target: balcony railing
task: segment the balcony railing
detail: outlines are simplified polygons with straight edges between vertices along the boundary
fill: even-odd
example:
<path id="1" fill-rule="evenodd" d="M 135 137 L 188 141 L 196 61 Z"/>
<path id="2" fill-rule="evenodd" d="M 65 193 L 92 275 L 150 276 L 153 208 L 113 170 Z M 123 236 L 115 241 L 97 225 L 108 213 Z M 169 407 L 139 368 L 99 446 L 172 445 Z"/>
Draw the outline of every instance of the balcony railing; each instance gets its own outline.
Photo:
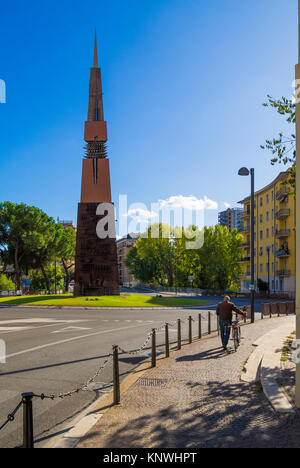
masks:
<path id="1" fill-rule="evenodd" d="M 291 275 L 291 271 L 286 269 L 281 269 L 283 270 L 277 270 L 276 273 L 277 276 L 286 277 L 290 276 Z"/>
<path id="2" fill-rule="evenodd" d="M 242 233 L 246 233 L 250 231 L 250 225 L 247 225 L 243 227 L 240 232 Z"/>
<path id="3" fill-rule="evenodd" d="M 275 198 L 280 202 L 284 201 L 284 200 L 288 195 L 290 192 L 290 187 L 286 186 L 284 186 L 284 187 L 276 191 Z"/>
<path id="4" fill-rule="evenodd" d="M 246 241 L 240 246 L 245 249 L 250 248 L 251 244 L 250 245 L 250 241 Z"/>
<path id="5" fill-rule="evenodd" d="M 289 216 L 290 215 L 290 211 L 292 210 L 288 209 L 280 209 L 282 210 L 278 210 L 275 214 L 275 218 L 278 219 L 283 219 Z"/>
<path id="6" fill-rule="evenodd" d="M 284 238 L 289 236 L 290 234 L 290 230 L 284 229 L 286 230 L 277 230 L 276 233 L 276 237 L 279 238 Z"/>
<path id="7" fill-rule="evenodd" d="M 275 255 L 278 258 L 282 258 L 289 257 L 290 255 L 290 251 L 287 249 L 280 249 L 282 250 L 278 250 Z"/>
<path id="8" fill-rule="evenodd" d="M 241 212 L 240 217 L 240 219 L 244 219 L 250 217 L 250 210 L 249 212 L 247 211 L 243 211 L 245 212 Z"/>
<path id="9" fill-rule="evenodd" d="M 237 262 L 242 263 L 247 263 L 251 261 L 251 257 L 245 257 L 243 258 L 242 258 Z"/>

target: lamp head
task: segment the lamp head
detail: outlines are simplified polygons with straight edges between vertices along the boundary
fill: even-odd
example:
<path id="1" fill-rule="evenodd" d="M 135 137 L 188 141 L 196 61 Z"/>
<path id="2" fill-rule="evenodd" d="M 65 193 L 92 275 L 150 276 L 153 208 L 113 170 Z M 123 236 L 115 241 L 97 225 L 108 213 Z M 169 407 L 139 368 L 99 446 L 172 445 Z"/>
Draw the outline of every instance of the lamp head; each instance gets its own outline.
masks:
<path id="1" fill-rule="evenodd" d="M 248 168 L 244 167 L 240 169 L 238 173 L 239 176 L 249 176 L 250 172 Z"/>

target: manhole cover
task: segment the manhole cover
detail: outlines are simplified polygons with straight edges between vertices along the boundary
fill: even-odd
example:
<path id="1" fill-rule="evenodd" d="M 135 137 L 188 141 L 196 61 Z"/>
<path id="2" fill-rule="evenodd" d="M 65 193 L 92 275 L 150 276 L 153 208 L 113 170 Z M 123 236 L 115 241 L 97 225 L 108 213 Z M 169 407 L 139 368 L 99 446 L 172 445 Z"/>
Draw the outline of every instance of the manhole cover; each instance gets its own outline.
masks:
<path id="1" fill-rule="evenodd" d="M 142 378 L 138 380 L 138 384 L 141 386 L 154 387 L 166 388 L 167 386 L 168 380 L 166 379 L 154 379 Z"/>

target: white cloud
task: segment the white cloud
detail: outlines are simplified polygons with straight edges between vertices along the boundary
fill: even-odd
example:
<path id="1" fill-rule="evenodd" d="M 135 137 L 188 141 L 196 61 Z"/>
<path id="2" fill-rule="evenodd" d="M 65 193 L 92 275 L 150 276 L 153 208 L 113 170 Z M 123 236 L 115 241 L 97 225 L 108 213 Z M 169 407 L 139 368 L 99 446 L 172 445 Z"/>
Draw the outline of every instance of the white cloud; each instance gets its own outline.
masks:
<path id="1" fill-rule="evenodd" d="M 225 207 L 226 208 L 230 208 L 231 206 L 231 204 L 226 202 L 223 202 L 223 203 Z"/>
<path id="2" fill-rule="evenodd" d="M 189 196 L 175 195 L 177 196 L 172 196 L 165 200 L 159 200 L 159 204 L 160 208 L 168 207 L 171 208 L 178 208 L 190 210 L 195 210 L 195 211 L 207 209 L 208 210 L 218 210 L 218 203 L 212 200 L 205 196 L 203 199 L 198 199 L 194 196 Z"/>
<path id="3" fill-rule="evenodd" d="M 136 208 L 134 209 L 130 209 L 127 214 L 123 215 L 130 218 L 131 218 L 137 222 L 144 222 L 152 219 L 157 217 L 157 213 L 156 213 L 153 211 L 146 210 L 141 208 Z"/>

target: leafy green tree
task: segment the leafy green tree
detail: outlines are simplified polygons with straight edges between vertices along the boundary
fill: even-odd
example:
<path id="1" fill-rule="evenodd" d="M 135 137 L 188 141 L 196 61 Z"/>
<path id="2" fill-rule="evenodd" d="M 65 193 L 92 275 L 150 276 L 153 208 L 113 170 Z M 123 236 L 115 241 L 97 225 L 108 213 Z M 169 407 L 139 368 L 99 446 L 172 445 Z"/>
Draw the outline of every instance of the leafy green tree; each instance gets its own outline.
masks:
<path id="1" fill-rule="evenodd" d="M 14 291 L 15 289 L 15 285 L 5 274 L 1 274 L 0 277 L 0 291 Z"/>
<path id="2" fill-rule="evenodd" d="M 55 267 L 53 262 L 52 264 L 48 264 L 45 268 L 46 275 L 49 281 L 47 284 L 45 277 L 41 270 L 37 269 L 29 270 L 29 272 L 31 279 L 30 289 L 33 291 L 44 290 L 55 290 Z M 63 289 L 64 283 L 64 272 L 62 267 L 58 265 L 56 268 L 56 289 Z"/>
<path id="3" fill-rule="evenodd" d="M 9 202 L 0 203 L 0 255 L 5 266 L 10 264 L 14 264 L 14 267 L 17 289 L 21 289 L 21 278 L 22 272 L 28 272 L 28 268 L 40 268 L 47 283 L 49 282 L 45 268 L 46 265 L 53 260 L 55 248 L 55 239 L 56 225 L 54 220 L 46 215 L 43 211 L 37 208 L 23 204 L 16 204 Z"/>
<path id="4" fill-rule="evenodd" d="M 70 280 L 71 282 L 72 276 L 73 268 L 75 264 L 74 262 L 75 258 L 76 238 L 76 231 L 72 228 L 66 228 L 59 224 L 56 224 L 56 238 L 55 242 L 56 246 L 55 251 L 55 257 L 61 261 L 65 273 L 66 281 L 66 290 L 68 291 Z"/>
<path id="5" fill-rule="evenodd" d="M 230 288 L 239 283 L 243 272 L 243 267 L 238 261 L 242 256 L 242 251 L 241 246 L 243 242 L 243 237 L 235 228 L 230 234 L 228 228 L 217 225 L 218 226 L 205 228 L 204 237 L 204 243 L 199 252 L 199 259 L 201 267 L 199 282 L 202 289 L 225 290 Z"/>
<path id="6" fill-rule="evenodd" d="M 281 132 L 278 137 L 270 140 L 266 140 L 266 144 L 261 146 L 262 149 L 267 149 L 271 151 L 273 156 L 271 160 L 271 165 L 280 164 L 289 165 L 290 177 L 286 183 L 290 184 L 295 192 L 295 182 L 296 160 L 296 136 L 294 131 L 290 136 L 286 136 Z M 293 101 L 283 97 L 281 99 L 277 100 L 268 95 L 268 102 L 263 104 L 266 107 L 272 107 L 282 116 L 286 117 L 286 121 L 294 126 L 296 123 L 296 105 Z"/>

